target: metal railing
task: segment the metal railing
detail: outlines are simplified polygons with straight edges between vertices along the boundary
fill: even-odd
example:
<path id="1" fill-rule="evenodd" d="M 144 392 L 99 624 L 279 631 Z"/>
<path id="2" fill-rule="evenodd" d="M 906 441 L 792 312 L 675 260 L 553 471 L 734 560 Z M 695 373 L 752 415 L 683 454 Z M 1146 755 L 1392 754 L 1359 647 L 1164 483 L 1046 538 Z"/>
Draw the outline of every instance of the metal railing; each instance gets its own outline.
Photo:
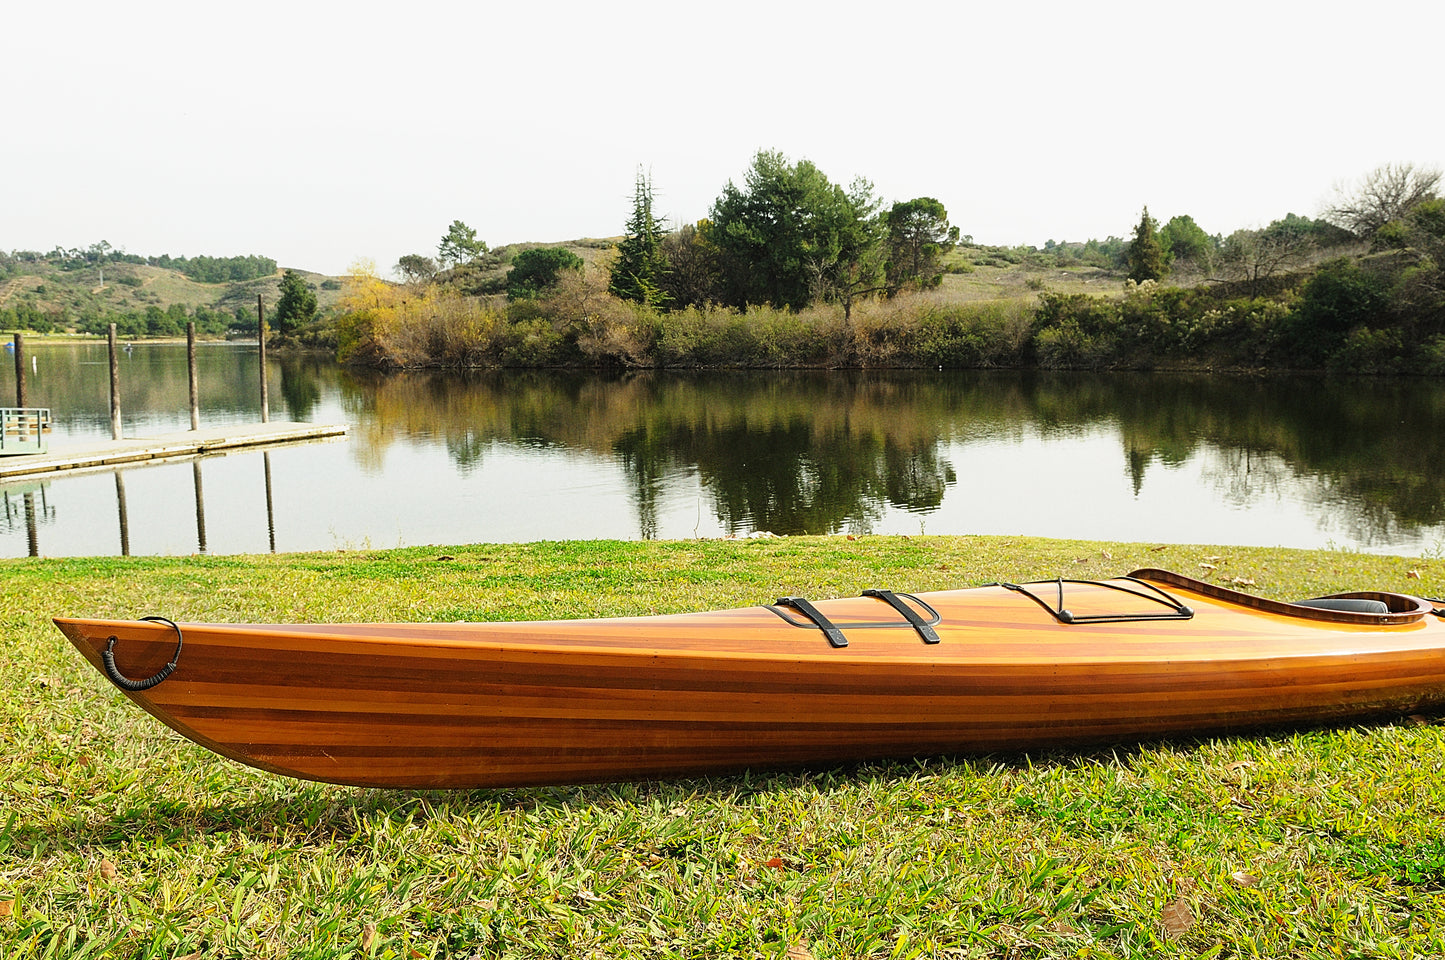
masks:
<path id="1" fill-rule="evenodd" d="M 11 455 L 45 453 L 48 448 L 47 436 L 53 427 L 50 408 L 0 407 L 0 456 Z"/>

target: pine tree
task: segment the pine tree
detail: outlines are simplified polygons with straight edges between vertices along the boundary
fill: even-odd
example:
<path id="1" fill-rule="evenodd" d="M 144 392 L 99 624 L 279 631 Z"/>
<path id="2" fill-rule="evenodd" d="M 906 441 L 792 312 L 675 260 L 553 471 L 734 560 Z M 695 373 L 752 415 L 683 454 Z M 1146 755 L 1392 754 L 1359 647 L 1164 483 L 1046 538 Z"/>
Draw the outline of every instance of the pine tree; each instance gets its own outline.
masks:
<path id="1" fill-rule="evenodd" d="M 665 230 L 664 222 L 653 215 L 653 196 L 650 178 L 639 168 L 636 180 L 632 215 L 626 223 L 624 239 L 618 244 L 618 256 L 610 271 L 609 291 L 620 298 L 658 307 L 668 298 L 661 285 L 668 266 L 663 249 Z"/>
<path id="2" fill-rule="evenodd" d="M 315 318 L 318 306 L 317 297 L 300 275 L 290 269 L 286 270 L 280 283 L 280 295 L 270 321 L 271 326 L 279 333 L 288 334 Z"/>
<path id="3" fill-rule="evenodd" d="M 1159 239 L 1157 223 L 1150 215 L 1146 205 L 1128 251 L 1129 278 L 1137 283 L 1141 283 L 1147 280 L 1160 280 L 1167 274 L 1167 268 L 1164 251 Z"/>

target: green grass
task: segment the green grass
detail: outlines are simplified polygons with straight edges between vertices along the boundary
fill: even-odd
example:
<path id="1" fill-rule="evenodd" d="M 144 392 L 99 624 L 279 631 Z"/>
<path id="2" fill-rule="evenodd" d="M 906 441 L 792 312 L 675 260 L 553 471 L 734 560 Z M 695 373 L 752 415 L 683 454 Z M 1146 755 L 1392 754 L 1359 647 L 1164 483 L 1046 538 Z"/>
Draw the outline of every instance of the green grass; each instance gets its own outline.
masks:
<path id="1" fill-rule="evenodd" d="M 1254 583 L 1259 593 L 1288 597 L 1362 587 L 1441 595 L 1445 561 L 1320 552 L 987 538 L 834 537 L 652 543 L 541 543 L 254 557 L 29 560 L 0 562 L 5 773 L 0 782 L 0 957 L 38 957 L 851 957 L 1416 957 L 1445 954 L 1445 738 L 1435 721 L 1405 718 L 1357 726 L 1025 756 L 971 757 L 662 783 L 431 793 L 354 789 L 287 780 L 231 763 L 183 740 L 131 705 L 72 651 L 47 619 L 60 614 L 223 620 L 476 619 L 632 614 L 746 605 L 794 592 L 818 598 L 879 586 L 919 590 L 1034 577 L 1114 575 L 1145 564 Z"/>

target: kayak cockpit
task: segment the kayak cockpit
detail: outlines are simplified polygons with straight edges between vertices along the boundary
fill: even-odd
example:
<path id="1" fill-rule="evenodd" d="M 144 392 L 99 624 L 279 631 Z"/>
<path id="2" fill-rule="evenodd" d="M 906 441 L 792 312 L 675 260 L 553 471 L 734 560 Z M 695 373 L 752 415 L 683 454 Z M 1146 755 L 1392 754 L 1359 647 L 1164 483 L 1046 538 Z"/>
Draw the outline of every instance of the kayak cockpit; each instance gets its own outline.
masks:
<path id="1" fill-rule="evenodd" d="M 1362 591 L 1337 594 L 1295 602 L 1281 601 L 1256 596 L 1168 571 L 1150 568 L 1133 571 L 1128 578 L 1160 583 L 1260 611 L 1311 620 L 1358 625 L 1403 625 L 1417 622 L 1436 611 L 1431 602 L 1414 596 L 1382 591 Z"/>

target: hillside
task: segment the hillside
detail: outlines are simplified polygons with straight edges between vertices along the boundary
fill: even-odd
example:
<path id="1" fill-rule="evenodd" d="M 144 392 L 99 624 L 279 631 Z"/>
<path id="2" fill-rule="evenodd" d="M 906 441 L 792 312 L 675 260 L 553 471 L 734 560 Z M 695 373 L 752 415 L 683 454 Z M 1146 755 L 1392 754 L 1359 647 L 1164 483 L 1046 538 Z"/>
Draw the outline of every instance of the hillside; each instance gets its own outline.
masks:
<path id="1" fill-rule="evenodd" d="M 177 304 L 192 314 L 198 307 L 230 315 L 238 307 L 253 308 L 258 292 L 269 305 L 276 303 L 282 271 L 259 279 L 242 282 L 200 283 L 174 269 L 130 263 L 105 263 L 102 269 L 92 266 L 70 270 L 50 261 L 27 262 L 13 261 L 0 276 L 0 312 L 26 306 L 56 319 L 62 327 L 69 328 L 82 318 L 115 314 L 141 313 L 151 306 L 164 311 Z M 342 285 L 338 279 L 297 269 L 315 291 L 322 309 L 334 304 L 340 297 Z"/>

